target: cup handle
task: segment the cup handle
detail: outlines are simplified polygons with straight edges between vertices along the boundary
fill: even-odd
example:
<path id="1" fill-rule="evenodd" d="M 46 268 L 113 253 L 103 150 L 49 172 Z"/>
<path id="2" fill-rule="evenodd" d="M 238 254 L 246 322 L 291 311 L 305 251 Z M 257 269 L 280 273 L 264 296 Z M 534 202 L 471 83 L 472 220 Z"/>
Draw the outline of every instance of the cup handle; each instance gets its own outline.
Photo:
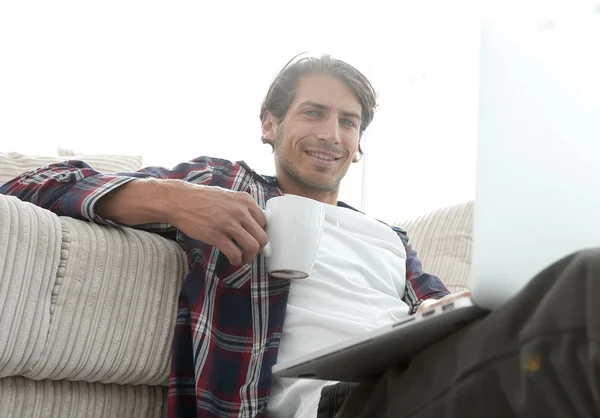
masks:
<path id="1" fill-rule="evenodd" d="M 262 250 L 262 254 L 266 257 L 270 257 L 272 254 L 272 248 L 270 242 L 268 242 Z M 267 210 L 263 210 L 263 213 L 266 219 L 267 224 L 268 224 L 271 218 L 271 211 Z"/>

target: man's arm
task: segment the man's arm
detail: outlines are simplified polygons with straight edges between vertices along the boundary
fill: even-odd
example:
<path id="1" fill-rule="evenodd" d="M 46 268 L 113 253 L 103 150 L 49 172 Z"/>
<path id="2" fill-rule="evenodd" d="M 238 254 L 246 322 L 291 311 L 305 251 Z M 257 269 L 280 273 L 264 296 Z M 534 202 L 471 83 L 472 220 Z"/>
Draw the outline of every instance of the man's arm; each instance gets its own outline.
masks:
<path id="1" fill-rule="evenodd" d="M 0 193 L 13 195 L 62 215 L 105 224 L 134 226 L 155 231 L 166 231 L 174 227 L 190 237 L 214 246 L 221 250 L 233 265 L 246 264 L 266 245 L 267 237 L 264 231 L 265 221 L 263 213 L 249 194 L 210 186 L 212 169 L 210 159 L 200 159 L 193 163 L 180 164 L 172 170 L 155 167 L 143 169 L 138 172 L 106 175 L 99 173 L 83 162 L 77 161 L 55 164 L 23 174 L 0 188 Z M 195 183 L 186 182 L 192 176 Z"/>
<path id="2" fill-rule="evenodd" d="M 97 215 L 125 225 L 152 224 L 162 221 L 174 226 L 188 236 L 219 248 L 234 266 L 249 263 L 267 243 L 268 239 L 264 230 L 266 222 L 262 211 L 248 193 L 237 192 L 214 186 L 200 185 L 178 180 L 143 179 L 133 181 L 111 192 L 98 201 L 96 208 Z"/>
<path id="3" fill-rule="evenodd" d="M 148 177 L 140 172 L 121 175 L 107 175 L 101 174 L 82 161 L 66 161 L 68 162 L 53 164 L 27 172 L 0 187 L 0 193 L 15 196 L 24 201 L 32 203 L 49 210 L 60 216 L 67 216 L 83 220 L 93 221 L 104 224 L 109 224 L 113 222 L 94 216 L 94 206 L 98 199 L 113 190 L 133 180 L 137 177 Z"/>
<path id="4" fill-rule="evenodd" d="M 172 226 L 171 216 L 176 210 L 176 201 L 179 195 L 185 193 L 187 184 L 181 180 L 148 178 L 144 179 L 136 179 L 110 191 L 99 199 L 95 204 L 94 213 L 100 218 L 109 220 L 118 224 L 130 226 L 142 226 L 166 224 Z"/>
<path id="5" fill-rule="evenodd" d="M 415 314 L 420 306 L 425 300 L 434 299 L 440 299 L 450 294 L 449 290 L 445 286 L 441 279 L 436 276 L 423 271 L 422 264 L 418 257 L 416 252 L 409 243 L 408 235 L 405 231 L 397 227 L 392 227 L 399 236 L 404 244 L 407 256 L 406 261 L 406 277 L 405 290 L 403 300 L 409 307 L 409 314 Z"/>

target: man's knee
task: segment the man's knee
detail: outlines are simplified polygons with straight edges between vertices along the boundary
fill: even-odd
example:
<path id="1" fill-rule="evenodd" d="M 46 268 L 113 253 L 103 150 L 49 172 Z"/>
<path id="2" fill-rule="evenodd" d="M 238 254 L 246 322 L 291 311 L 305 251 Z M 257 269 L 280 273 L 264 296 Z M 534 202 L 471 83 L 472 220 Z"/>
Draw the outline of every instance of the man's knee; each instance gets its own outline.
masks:
<path id="1" fill-rule="evenodd" d="M 577 258 L 581 261 L 598 263 L 600 260 L 600 247 L 596 247 L 592 248 L 587 248 L 583 250 L 581 250 L 575 253 Z"/>
<path id="2" fill-rule="evenodd" d="M 596 312 L 600 305 L 600 248 L 590 248 L 575 252 L 554 264 L 545 272 L 540 274 L 534 290 L 538 297 L 531 295 L 533 300 L 537 300 L 536 316 L 540 317 L 547 324 L 551 323 L 555 326 L 570 323 L 581 325 L 586 322 L 590 309 Z M 565 329 L 570 327 L 561 327 Z"/>
<path id="3" fill-rule="evenodd" d="M 572 258 L 565 270 L 563 276 L 567 280 L 576 278 L 579 279 L 595 279 L 600 273 L 600 248 L 596 247 L 597 248 L 588 248 L 575 252 L 572 256 Z"/>

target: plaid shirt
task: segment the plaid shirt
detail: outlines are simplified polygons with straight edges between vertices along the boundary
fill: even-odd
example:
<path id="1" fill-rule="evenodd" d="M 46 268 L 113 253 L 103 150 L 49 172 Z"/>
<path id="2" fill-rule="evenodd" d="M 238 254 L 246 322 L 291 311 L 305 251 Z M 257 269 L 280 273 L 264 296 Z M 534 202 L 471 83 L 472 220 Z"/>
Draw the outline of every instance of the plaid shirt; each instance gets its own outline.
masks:
<path id="1" fill-rule="evenodd" d="M 179 296 L 178 311 L 173 343 L 168 396 L 168 417 L 245 417 L 262 416 L 265 412 L 272 381 L 271 369 L 277 359 L 290 282 L 268 276 L 262 255 L 243 266 L 232 266 L 218 249 L 186 236 L 168 224 L 149 224 L 136 226 L 177 240 L 186 251 L 190 268 Z M 1 187 L 0 193 L 13 195 L 62 215 L 109 225 L 114 223 L 95 214 L 94 207 L 100 198 L 120 186 L 137 178 L 179 179 L 193 183 L 215 186 L 249 193 L 263 209 L 268 199 L 282 194 L 274 178 L 258 175 L 243 162 L 235 163 L 220 159 L 201 157 L 190 162 L 180 164 L 170 170 L 156 167 L 145 168 L 135 173 L 101 174 L 82 161 L 71 161 L 50 165 L 24 174 Z M 394 227 L 407 251 L 406 272 L 406 287 L 403 299 L 413 314 L 424 299 L 441 297 L 450 293 L 437 277 L 423 272 L 421 264 L 404 231 Z"/>

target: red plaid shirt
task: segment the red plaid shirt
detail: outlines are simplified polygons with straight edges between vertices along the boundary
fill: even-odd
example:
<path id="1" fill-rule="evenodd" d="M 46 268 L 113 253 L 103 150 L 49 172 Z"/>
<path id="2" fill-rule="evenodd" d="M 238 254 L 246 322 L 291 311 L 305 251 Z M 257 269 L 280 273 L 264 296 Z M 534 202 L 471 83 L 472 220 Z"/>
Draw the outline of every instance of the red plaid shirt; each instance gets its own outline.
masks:
<path id="1" fill-rule="evenodd" d="M 219 250 L 202 242 L 191 239 L 169 225 L 160 223 L 136 226 L 177 240 L 186 251 L 190 267 L 179 297 L 178 314 L 174 335 L 168 397 L 168 417 L 250 417 L 263 415 L 272 383 L 271 368 L 276 362 L 288 296 L 289 282 L 271 277 L 267 273 L 263 257 L 258 257 L 245 266 L 232 266 Z M 94 214 L 94 207 L 100 198 L 116 188 L 137 178 L 179 179 L 193 183 L 215 186 L 249 193 L 263 209 L 267 200 L 281 194 L 274 178 L 258 175 L 243 162 L 235 163 L 220 159 L 201 157 L 170 169 L 149 167 L 135 173 L 101 174 L 82 161 L 70 161 L 41 168 L 24 174 L 1 187 L 0 193 L 13 195 L 62 215 L 109 225 L 115 224 Z M 415 252 L 408 243 L 408 237 L 403 230 L 394 227 L 407 251 L 406 286 L 403 299 L 413 314 L 424 299 L 441 297 L 449 293 L 440 279 L 424 272 Z"/>

